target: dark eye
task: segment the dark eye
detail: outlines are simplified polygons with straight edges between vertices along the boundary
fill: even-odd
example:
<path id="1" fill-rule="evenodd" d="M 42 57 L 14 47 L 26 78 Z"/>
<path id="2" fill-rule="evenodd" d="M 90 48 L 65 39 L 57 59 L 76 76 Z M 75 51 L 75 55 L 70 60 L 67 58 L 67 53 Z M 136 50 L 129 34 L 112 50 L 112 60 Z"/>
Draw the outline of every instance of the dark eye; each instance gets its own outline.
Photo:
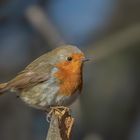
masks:
<path id="1" fill-rule="evenodd" d="M 72 57 L 67 57 L 67 61 L 72 61 Z"/>

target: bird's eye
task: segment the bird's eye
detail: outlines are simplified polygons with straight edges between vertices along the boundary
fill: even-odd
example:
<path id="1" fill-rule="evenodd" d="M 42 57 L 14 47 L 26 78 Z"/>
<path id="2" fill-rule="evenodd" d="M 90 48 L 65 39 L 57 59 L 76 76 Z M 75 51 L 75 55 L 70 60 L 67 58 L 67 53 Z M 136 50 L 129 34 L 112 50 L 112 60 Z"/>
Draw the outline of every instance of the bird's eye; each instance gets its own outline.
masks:
<path id="1" fill-rule="evenodd" d="M 67 57 L 67 61 L 72 61 L 72 57 Z"/>

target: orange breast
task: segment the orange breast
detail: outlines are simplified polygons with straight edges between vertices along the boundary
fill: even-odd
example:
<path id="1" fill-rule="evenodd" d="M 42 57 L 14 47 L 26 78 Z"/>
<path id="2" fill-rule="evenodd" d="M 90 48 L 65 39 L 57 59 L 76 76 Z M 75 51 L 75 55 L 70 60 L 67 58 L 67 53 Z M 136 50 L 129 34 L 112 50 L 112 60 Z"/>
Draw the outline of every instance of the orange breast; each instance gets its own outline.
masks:
<path id="1" fill-rule="evenodd" d="M 66 64 L 59 64 L 58 67 L 59 67 L 59 71 L 55 73 L 55 75 L 54 76 L 58 78 L 60 81 L 60 90 L 59 94 L 67 96 L 71 95 L 75 93 L 75 91 L 79 89 L 79 91 L 82 87 L 82 68 L 81 64 L 75 64 L 77 65 L 73 64 L 67 65 L 68 66 L 64 68 L 64 65 Z"/>

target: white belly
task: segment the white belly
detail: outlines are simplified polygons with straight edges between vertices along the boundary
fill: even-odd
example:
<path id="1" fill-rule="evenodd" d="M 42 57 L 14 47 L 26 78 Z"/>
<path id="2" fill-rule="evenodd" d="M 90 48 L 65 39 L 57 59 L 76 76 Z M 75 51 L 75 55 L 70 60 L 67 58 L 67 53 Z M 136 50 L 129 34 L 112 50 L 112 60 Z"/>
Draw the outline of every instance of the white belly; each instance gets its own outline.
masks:
<path id="1" fill-rule="evenodd" d="M 72 96 L 63 96 L 58 94 L 59 88 L 55 79 L 50 78 L 47 82 L 39 84 L 40 85 L 35 86 L 29 90 L 27 91 L 23 91 L 20 96 L 22 100 L 26 103 L 31 106 L 39 109 L 43 109 L 43 110 L 51 106 L 59 106 L 57 105 L 64 106 L 68 106 L 70 105 L 75 101 L 79 94 L 78 92 L 73 94 Z"/>

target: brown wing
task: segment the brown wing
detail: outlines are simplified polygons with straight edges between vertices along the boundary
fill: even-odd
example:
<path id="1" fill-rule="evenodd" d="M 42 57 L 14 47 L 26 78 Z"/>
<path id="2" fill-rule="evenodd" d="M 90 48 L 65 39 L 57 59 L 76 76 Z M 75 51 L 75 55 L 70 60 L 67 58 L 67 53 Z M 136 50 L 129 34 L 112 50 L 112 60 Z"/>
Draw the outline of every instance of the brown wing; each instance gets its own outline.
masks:
<path id="1" fill-rule="evenodd" d="M 9 81 L 7 85 L 9 89 L 20 90 L 24 89 L 26 90 L 28 88 L 33 86 L 37 84 L 48 80 L 50 76 L 50 73 L 53 67 L 52 65 L 42 62 L 42 63 L 40 62 L 39 64 L 34 67 L 33 68 L 31 64 L 25 68 L 25 70 L 18 74 L 15 78 L 10 81 Z"/>

